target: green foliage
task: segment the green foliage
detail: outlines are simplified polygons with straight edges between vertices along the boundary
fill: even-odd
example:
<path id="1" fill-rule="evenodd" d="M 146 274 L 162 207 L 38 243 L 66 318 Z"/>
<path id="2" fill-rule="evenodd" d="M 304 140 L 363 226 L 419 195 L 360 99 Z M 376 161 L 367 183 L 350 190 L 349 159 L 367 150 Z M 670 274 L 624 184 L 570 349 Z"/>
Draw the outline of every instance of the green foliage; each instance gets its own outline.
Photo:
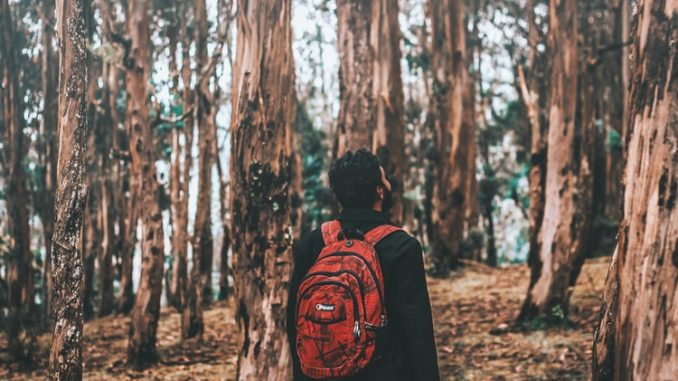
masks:
<path id="1" fill-rule="evenodd" d="M 613 129 L 609 129 L 607 135 L 606 143 L 606 147 L 608 151 L 620 151 L 623 149 L 623 145 L 621 135 L 617 131 Z"/>

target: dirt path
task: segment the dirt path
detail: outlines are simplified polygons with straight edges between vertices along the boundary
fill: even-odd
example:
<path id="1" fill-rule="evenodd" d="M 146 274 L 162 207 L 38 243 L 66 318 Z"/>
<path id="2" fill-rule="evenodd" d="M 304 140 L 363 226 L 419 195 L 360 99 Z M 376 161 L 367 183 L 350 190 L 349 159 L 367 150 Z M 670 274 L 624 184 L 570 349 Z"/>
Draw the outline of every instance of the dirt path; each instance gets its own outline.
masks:
<path id="1" fill-rule="evenodd" d="M 525 266 L 495 269 L 478 266 L 468 266 L 448 279 L 430 281 L 430 291 L 434 312 L 441 371 L 444 380 L 523 380 L 588 379 L 592 337 L 607 267 L 607 258 L 589 261 L 583 269 L 572 298 L 572 328 L 550 328 L 516 333 L 511 327 L 527 288 L 528 270 Z M 206 325 L 205 339 L 201 344 L 194 341 L 180 343 L 179 314 L 163 310 L 158 335 L 161 364 L 143 371 L 130 370 L 124 366 L 128 320 L 123 317 L 113 317 L 92 321 L 85 325 L 85 380 L 232 380 L 235 371 L 237 351 L 237 330 L 231 308 L 225 304 L 218 304 L 205 313 Z M 5 338 L 0 334 L 0 379 L 21 380 L 43 379 L 47 358 L 49 335 L 42 335 L 38 341 L 39 350 L 36 370 L 21 373 L 15 365 L 9 364 Z"/>

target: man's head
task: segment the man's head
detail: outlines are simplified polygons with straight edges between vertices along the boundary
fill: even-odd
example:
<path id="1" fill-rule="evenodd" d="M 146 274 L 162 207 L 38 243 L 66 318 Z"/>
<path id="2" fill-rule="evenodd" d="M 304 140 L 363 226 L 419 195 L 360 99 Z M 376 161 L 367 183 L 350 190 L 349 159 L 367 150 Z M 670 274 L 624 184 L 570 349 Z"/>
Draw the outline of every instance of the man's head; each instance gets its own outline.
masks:
<path id="1" fill-rule="evenodd" d="M 348 209 L 372 209 L 380 211 L 388 211 L 392 204 L 392 188 L 377 157 L 366 149 L 360 149 L 355 152 L 348 151 L 332 164 L 329 174 L 330 185 L 342 207 Z"/>

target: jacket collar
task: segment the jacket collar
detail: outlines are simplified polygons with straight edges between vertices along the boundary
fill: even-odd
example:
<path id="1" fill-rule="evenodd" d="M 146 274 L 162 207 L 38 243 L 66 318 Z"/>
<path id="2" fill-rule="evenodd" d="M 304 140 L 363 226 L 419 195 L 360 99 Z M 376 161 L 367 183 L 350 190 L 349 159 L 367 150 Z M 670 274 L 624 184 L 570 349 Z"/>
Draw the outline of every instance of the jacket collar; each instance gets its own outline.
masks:
<path id="1" fill-rule="evenodd" d="M 371 209 L 343 209 L 339 215 L 339 219 L 345 221 L 353 221 L 370 222 L 381 223 L 385 224 L 389 222 L 386 216 L 381 212 Z"/>

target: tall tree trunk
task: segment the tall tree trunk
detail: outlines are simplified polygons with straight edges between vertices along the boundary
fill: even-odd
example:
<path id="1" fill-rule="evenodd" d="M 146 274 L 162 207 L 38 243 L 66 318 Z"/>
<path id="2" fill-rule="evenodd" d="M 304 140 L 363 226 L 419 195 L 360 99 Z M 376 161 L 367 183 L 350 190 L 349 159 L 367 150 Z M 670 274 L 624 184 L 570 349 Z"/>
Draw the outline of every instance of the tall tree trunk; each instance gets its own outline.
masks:
<path id="1" fill-rule="evenodd" d="M 373 84 L 372 95 L 376 108 L 369 111 L 372 115 L 376 111 L 372 149 L 378 156 L 393 187 L 393 196 L 394 204 L 390 214 L 391 221 L 400 225 L 403 223 L 403 205 L 402 198 L 404 185 L 403 168 L 405 164 L 404 127 L 404 98 L 401 74 L 400 29 L 398 21 L 399 9 L 397 0 L 375 0 L 372 2 L 371 19 L 368 23 L 370 43 L 373 54 Z M 350 24 L 339 27 L 351 29 Z"/>
<path id="2" fill-rule="evenodd" d="M 95 290 L 94 286 L 95 270 L 95 263 L 100 251 L 100 237 L 101 239 L 97 206 L 98 196 L 98 182 L 87 182 L 88 194 L 86 198 L 86 205 L 84 210 L 83 225 L 84 225 L 83 232 L 84 236 L 82 241 L 83 275 L 83 309 L 84 319 L 87 320 L 94 318 L 94 298 Z M 92 156 L 88 155 L 86 162 L 91 163 Z M 92 143 L 90 138 L 90 147 Z"/>
<path id="3" fill-rule="evenodd" d="M 519 319 L 524 320 L 533 318 L 539 315 L 567 314 L 570 292 L 570 278 L 577 253 L 574 246 L 577 240 L 577 233 L 575 228 L 577 207 L 576 200 L 577 173 L 574 161 L 575 141 L 575 122 L 577 99 L 578 60 L 577 51 L 577 0 L 549 0 L 549 18 L 550 22 L 548 40 L 551 57 L 551 69 L 548 144 L 543 218 L 540 231 L 539 259 L 540 265 L 532 265 L 532 278 L 537 282 L 531 283 Z"/>
<path id="4" fill-rule="evenodd" d="M 173 173 L 172 177 L 177 190 L 172 190 L 173 220 L 172 253 L 174 259 L 172 266 L 172 277 L 170 283 L 171 293 L 174 299 L 174 305 L 180 312 L 185 308 L 188 289 L 187 269 L 188 219 L 188 195 L 190 180 L 190 173 L 193 166 L 193 159 L 192 154 L 194 130 L 193 125 L 193 118 L 190 113 L 184 120 L 183 133 L 184 137 L 183 158 L 183 167 L 179 168 L 177 163 L 173 170 L 181 173 Z M 182 98 L 184 113 L 192 107 L 193 94 L 191 90 L 190 45 L 191 41 L 188 27 L 189 2 L 183 1 L 179 24 L 179 32 L 182 43 L 182 61 L 181 76 L 183 89 Z M 176 156 L 173 160 L 179 160 L 179 151 L 174 151 Z M 178 198 L 174 192 L 180 193 Z"/>
<path id="5" fill-rule="evenodd" d="M 225 179 L 220 159 L 217 157 L 217 171 L 220 182 L 220 198 L 221 202 L 220 207 L 220 215 L 222 223 L 222 229 L 223 233 L 222 244 L 220 251 L 220 266 L 219 289 L 218 300 L 227 300 L 229 293 L 229 275 L 231 274 L 230 267 L 228 263 L 228 253 L 232 245 L 231 229 L 229 221 L 229 208 L 228 206 L 229 194 L 228 190 L 229 186 Z"/>
<path id="6" fill-rule="evenodd" d="M 88 191 L 84 220 L 83 258 L 84 262 L 84 289 L 83 293 L 84 317 L 87 320 L 94 318 L 95 294 L 95 266 L 101 252 L 102 226 L 100 217 L 101 187 L 102 156 L 100 152 L 100 140 L 102 134 L 96 96 L 99 90 L 98 82 L 101 75 L 101 67 L 100 62 L 96 57 L 89 55 L 87 65 L 88 84 L 87 91 L 88 106 L 87 111 L 87 122 L 89 134 L 86 163 L 87 161 L 86 179 Z M 93 34 L 91 29 L 87 39 L 92 42 Z M 93 21 L 93 15 L 88 12 L 86 17 Z"/>
<path id="7" fill-rule="evenodd" d="M 470 176 L 474 176 L 475 149 L 470 147 L 475 144 L 474 99 L 467 93 L 471 90 L 468 69 L 464 2 L 451 0 L 437 1 L 430 0 L 429 4 L 432 28 L 432 60 L 431 64 L 433 73 L 432 116 L 435 138 L 437 165 L 433 189 L 431 251 L 434 274 L 445 275 L 451 267 L 455 266 L 460 254 L 460 246 L 464 233 L 464 223 L 470 197 L 467 184 Z"/>
<path id="8" fill-rule="evenodd" d="M 340 63 L 339 70 L 340 106 L 338 118 L 338 122 L 333 151 L 333 155 L 335 159 L 343 155 L 346 151 L 372 147 L 373 135 L 376 124 L 375 97 L 373 84 L 375 71 L 374 62 L 375 53 L 370 39 L 370 30 L 372 18 L 372 1 L 337 0 L 337 7 L 338 47 Z"/>
<path id="9" fill-rule="evenodd" d="M 208 304 L 207 300 L 211 298 L 211 288 L 210 284 L 213 253 L 213 243 L 211 215 L 212 167 L 214 152 L 214 141 L 212 121 L 210 117 L 210 111 L 213 106 L 210 102 L 208 95 L 203 92 L 200 83 L 205 75 L 204 70 L 207 64 L 207 39 L 208 35 L 207 20 L 207 14 L 205 0 L 195 0 L 195 11 L 196 71 L 200 74 L 196 85 L 195 96 L 196 94 L 194 115 L 197 122 L 199 135 L 198 145 L 200 153 L 198 167 L 198 199 L 194 230 L 192 265 L 190 281 L 185 307 L 182 317 L 182 338 L 201 337 L 204 330 L 203 319 L 203 304 Z"/>
<path id="10" fill-rule="evenodd" d="M 22 342 L 21 333 L 26 329 L 25 324 L 33 305 L 33 297 L 31 277 L 31 268 L 32 256 L 30 250 L 30 240 L 27 179 L 23 163 L 27 149 L 23 131 L 24 126 L 22 92 L 20 85 L 21 69 L 18 62 L 17 52 L 21 49 L 14 44 L 16 40 L 13 20 L 8 2 L 4 0 L 1 5 L 2 34 L 0 42 L 0 54 L 3 60 L 2 89 L 3 111 L 7 146 L 5 162 L 7 167 L 8 175 L 6 182 L 7 227 L 13 243 L 7 256 L 7 267 L 6 271 L 8 296 L 8 306 L 6 328 L 10 353 L 18 360 L 26 362 L 30 361 L 31 353 L 28 342 Z"/>
<path id="11" fill-rule="evenodd" d="M 541 246 L 540 233 L 543 219 L 545 190 L 547 147 L 544 140 L 545 132 L 548 126 L 542 121 L 542 106 L 546 97 L 542 97 L 542 89 L 546 87 L 541 85 L 538 74 L 540 67 L 538 59 L 545 55 L 538 55 L 537 46 L 539 42 L 538 27 L 536 23 L 535 0 L 528 0 L 526 6 L 528 26 L 528 41 L 529 47 L 527 65 L 529 72 L 529 79 L 524 73 L 522 67 L 518 67 L 518 73 L 521 93 L 521 97 L 525 105 L 530 125 L 530 168 L 528 178 L 529 184 L 530 206 L 528 214 L 529 220 L 529 244 L 528 263 L 531 269 L 530 287 L 534 286 L 538 279 L 542 264 L 539 252 Z"/>
<path id="12" fill-rule="evenodd" d="M 291 0 L 252 0 L 239 2 L 237 53 L 234 68 L 232 95 L 232 152 L 231 156 L 232 206 L 233 235 L 233 261 L 237 309 L 236 318 L 242 334 L 237 380 L 291 380 L 290 350 L 284 332 L 287 303 L 287 289 L 292 267 L 292 228 L 289 184 L 294 181 L 291 177 L 294 111 L 295 107 L 291 20 Z M 266 144 L 261 144 L 265 136 Z"/>
<path id="13" fill-rule="evenodd" d="M 677 172 L 678 120 L 678 84 L 675 77 L 678 52 L 675 42 L 678 38 L 678 3 L 648 0 L 640 0 L 638 4 L 634 23 L 632 84 L 628 107 L 628 143 L 626 157 L 623 220 L 615 253 L 608 273 L 598 327 L 595 334 L 593 356 L 593 380 L 672 380 L 678 373 L 678 352 L 675 347 L 678 337 L 678 317 L 676 301 L 678 278 L 678 229 L 673 222 L 678 216 L 678 210 L 675 206 L 678 186 Z"/>
<path id="14" fill-rule="evenodd" d="M 605 161 L 605 189 L 604 189 L 601 208 L 607 218 L 615 222 L 621 219 L 623 163 L 623 147 L 622 140 L 625 102 L 627 89 L 624 85 L 624 77 L 625 63 L 628 59 L 628 53 L 624 55 L 626 47 L 607 52 L 601 59 L 601 63 L 597 68 L 603 83 L 598 88 L 602 90 L 602 95 L 597 98 L 603 103 L 601 114 L 607 137 L 606 142 Z M 628 12 L 628 5 L 624 5 L 625 0 L 618 0 L 609 4 L 609 8 L 604 10 L 604 24 L 599 26 L 601 30 L 601 42 L 604 46 L 613 46 L 626 43 L 628 39 L 628 16 L 624 16 L 624 12 Z"/>
<path id="15" fill-rule="evenodd" d="M 86 192 L 85 181 L 86 166 L 87 96 L 87 44 L 89 33 L 89 4 L 82 0 L 56 0 L 57 30 L 60 52 L 59 101 L 59 150 L 57 170 L 57 184 L 52 259 L 54 321 L 49 360 L 49 379 L 54 380 L 78 380 L 82 378 L 83 289 L 83 270 L 80 250 Z"/>
<path id="16" fill-rule="evenodd" d="M 129 0 L 128 4 L 127 31 L 131 43 L 130 56 L 126 58 L 127 114 L 126 122 L 130 133 L 130 153 L 132 161 L 132 176 L 139 180 L 139 209 L 142 222 L 142 265 L 140 281 L 131 318 L 127 356 L 128 363 L 139 366 L 157 361 L 156 338 L 162 288 L 164 253 L 164 237 L 162 216 L 159 202 L 160 190 L 156 174 L 155 164 L 156 150 L 153 133 L 148 119 L 147 88 L 151 76 L 150 63 L 149 3 L 142 0 Z"/>
<path id="17" fill-rule="evenodd" d="M 41 87 L 43 102 L 42 118 L 40 128 L 40 134 L 43 140 L 40 151 L 43 173 L 41 177 L 42 182 L 41 186 L 43 192 L 40 196 L 42 206 L 38 210 L 42 222 L 45 248 L 45 256 L 43 268 L 43 290 L 45 321 L 48 325 L 51 321 L 52 279 L 50 267 L 52 246 L 51 241 L 54 228 L 54 202 L 56 182 L 57 148 L 56 139 L 57 135 L 58 101 L 57 87 L 58 83 L 58 58 L 53 48 L 54 33 L 55 25 L 54 14 L 55 0 L 43 0 L 41 16 L 41 43 L 43 48 L 42 57 L 42 70 Z"/>

